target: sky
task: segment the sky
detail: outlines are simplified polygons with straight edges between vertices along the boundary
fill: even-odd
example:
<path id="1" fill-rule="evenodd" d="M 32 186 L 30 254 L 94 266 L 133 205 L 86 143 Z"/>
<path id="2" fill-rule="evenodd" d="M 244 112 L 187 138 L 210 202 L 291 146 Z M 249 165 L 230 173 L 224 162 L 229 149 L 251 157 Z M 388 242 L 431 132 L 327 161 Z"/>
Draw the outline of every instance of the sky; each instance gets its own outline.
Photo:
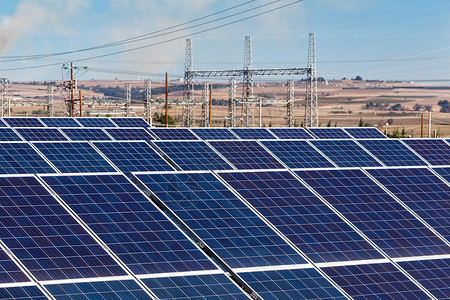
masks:
<path id="1" fill-rule="evenodd" d="M 166 71 L 171 79 L 183 77 L 186 38 L 192 38 L 194 70 L 216 70 L 239 69 L 243 67 L 245 36 L 251 36 L 253 68 L 302 68 L 307 66 L 308 33 L 315 33 L 317 69 L 318 76 L 328 79 L 354 78 L 358 75 L 364 79 L 417 81 L 450 80 L 450 0 L 425 1 L 421 0 L 275 0 L 157 0 L 2 0 L 0 15 L 0 76 L 12 81 L 29 80 L 61 80 L 67 78 L 68 72 L 62 66 L 73 61 L 77 68 L 76 79 L 163 80 Z M 264 81 L 278 78 L 254 78 Z M 127 43 L 115 43 L 128 39 Z"/>

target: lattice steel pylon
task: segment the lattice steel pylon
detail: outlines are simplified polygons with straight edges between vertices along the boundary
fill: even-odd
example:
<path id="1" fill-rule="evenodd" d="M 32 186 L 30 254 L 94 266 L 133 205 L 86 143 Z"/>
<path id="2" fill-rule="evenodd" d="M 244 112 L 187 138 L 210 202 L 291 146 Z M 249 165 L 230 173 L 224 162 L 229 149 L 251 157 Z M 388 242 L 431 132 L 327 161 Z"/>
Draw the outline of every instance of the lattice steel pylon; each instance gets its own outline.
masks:
<path id="1" fill-rule="evenodd" d="M 124 106 L 125 110 L 125 115 L 126 117 L 130 117 L 131 99 L 131 85 L 130 83 L 126 83 L 125 85 L 126 101 Z"/>
<path id="2" fill-rule="evenodd" d="M 149 80 L 144 80 L 144 116 L 146 121 L 152 126 L 152 109 L 151 90 L 151 81 Z"/>
<path id="3" fill-rule="evenodd" d="M 189 37 L 187 40 L 186 38 L 185 61 L 185 71 L 184 78 L 185 82 L 184 89 L 184 98 L 186 102 L 183 112 L 183 116 L 184 120 L 183 119 L 184 126 L 189 127 L 191 126 L 194 119 L 193 117 L 194 105 L 194 92 L 193 75 L 192 70 L 193 72 L 193 58 L 192 45 L 192 41 Z"/>
<path id="4" fill-rule="evenodd" d="M 47 113 L 49 117 L 53 117 L 54 115 L 53 109 L 54 95 L 54 91 L 53 86 L 49 85 L 47 87 Z"/>
<path id="5" fill-rule="evenodd" d="M 289 80 L 287 86 L 288 97 L 287 100 L 287 106 L 286 125 L 288 127 L 294 127 L 294 82 L 293 80 Z"/>
<path id="6" fill-rule="evenodd" d="M 305 110 L 304 127 L 318 127 L 319 123 L 318 116 L 318 106 L 317 83 L 316 55 L 315 44 L 315 33 L 309 33 L 308 53 L 307 76 L 306 92 L 305 99 Z"/>
<path id="7" fill-rule="evenodd" d="M 204 82 L 203 87 L 202 97 L 202 101 L 201 108 L 202 108 L 201 113 L 201 127 L 209 127 L 209 84 L 206 82 Z"/>
<path id="8" fill-rule="evenodd" d="M 228 109 L 228 119 L 227 126 L 230 127 L 236 127 L 236 83 L 235 78 L 230 78 L 229 83 L 229 88 Z"/>
<path id="9" fill-rule="evenodd" d="M 0 78 L 1 100 L 1 117 L 4 117 L 5 115 L 5 111 L 8 105 L 8 82 L 9 82 L 7 78 Z"/>
<path id="10" fill-rule="evenodd" d="M 252 60 L 251 37 L 246 35 L 245 39 L 244 60 L 243 79 L 242 106 L 241 125 L 244 127 L 250 127 L 250 119 L 253 119 L 252 116 L 253 111 L 251 107 L 253 98 L 253 83 Z"/>

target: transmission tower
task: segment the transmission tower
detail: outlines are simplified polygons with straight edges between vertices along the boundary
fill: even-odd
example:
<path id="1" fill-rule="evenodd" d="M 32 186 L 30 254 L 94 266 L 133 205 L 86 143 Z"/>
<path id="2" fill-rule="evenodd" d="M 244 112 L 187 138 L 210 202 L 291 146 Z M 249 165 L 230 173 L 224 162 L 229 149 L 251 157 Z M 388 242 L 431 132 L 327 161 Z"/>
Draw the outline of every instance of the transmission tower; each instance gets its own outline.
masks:
<path id="1" fill-rule="evenodd" d="M 293 80 L 289 80 L 287 85 L 288 95 L 287 102 L 287 106 L 286 123 L 287 127 L 293 127 L 294 125 L 294 82 Z"/>
<path id="2" fill-rule="evenodd" d="M 250 127 L 251 109 L 251 102 L 253 99 L 253 84 L 252 61 L 251 36 L 246 36 L 245 39 L 244 60 L 243 79 L 242 106 L 241 123 L 243 127 Z"/>
<path id="3" fill-rule="evenodd" d="M 8 79 L 6 78 L 0 78 L 1 84 L 0 89 L 1 87 L 1 117 L 4 117 L 5 113 L 5 110 L 8 105 Z"/>
<path id="4" fill-rule="evenodd" d="M 308 54 L 307 77 L 306 93 L 305 98 L 305 112 L 304 127 L 318 127 L 319 122 L 318 117 L 318 106 L 317 83 L 316 56 L 315 43 L 315 33 L 309 33 Z"/>
<path id="5" fill-rule="evenodd" d="M 230 78 L 229 83 L 229 92 L 228 113 L 228 121 L 227 123 L 228 127 L 236 127 L 236 83 L 235 78 Z"/>
<path id="6" fill-rule="evenodd" d="M 125 115 L 126 117 L 130 117 L 131 98 L 131 85 L 130 83 L 126 83 L 125 86 L 126 97 L 125 108 Z"/>
<path id="7" fill-rule="evenodd" d="M 201 106 L 202 110 L 201 117 L 201 127 L 209 127 L 209 86 L 207 82 L 204 82 L 203 89 L 202 98 L 202 102 Z"/>
<path id="8" fill-rule="evenodd" d="M 186 38 L 185 61 L 185 72 L 184 77 L 185 83 L 184 94 L 184 98 L 186 102 L 183 113 L 184 121 L 183 119 L 185 127 L 190 127 L 193 121 L 194 101 L 194 95 L 193 72 L 193 60 L 192 45 L 192 41 L 189 37 L 187 40 Z"/>
<path id="9" fill-rule="evenodd" d="M 54 96 L 54 91 L 53 86 L 49 85 L 47 87 L 47 113 L 49 117 L 53 117 L 53 105 L 54 99 L 53 94 Z"/>
<path id="10" fill-rule="evenodd" d="M 152 109 L 151 90 L 151 81 L 149 80 L 145 80 L 144 83 L 144 115 L 147 122 L 152 126 Z"/>

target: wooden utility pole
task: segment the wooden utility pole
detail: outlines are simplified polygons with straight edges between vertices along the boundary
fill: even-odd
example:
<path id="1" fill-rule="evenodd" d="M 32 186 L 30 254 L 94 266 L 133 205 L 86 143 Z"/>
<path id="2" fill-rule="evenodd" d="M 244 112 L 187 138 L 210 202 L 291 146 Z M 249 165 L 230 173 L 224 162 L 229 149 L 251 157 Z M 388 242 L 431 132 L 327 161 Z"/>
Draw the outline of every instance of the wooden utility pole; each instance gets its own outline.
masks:
<path id="1" fill-rule="evenodd" d="M 79 91 L 79 109 L 80 113 L 79 111 L 79 116 L 82 117 L 82 93 L 80 89 Z"/>
<path id="2" fill-rule="evenodd" d="M 431 110 L 429 111 L 428 126 L 428 138 L 431 138 L 431 131 L 432 133 L 431 124 Z"/>
<path id="3" fill-rule="evenodd" d="M 424 116 L 425 115 L 421 114 L 421 138 L 423 138 L 424 128 Z"/>
<path id="4" fill-rule="evenodd" d="M 166 71 L 165 76 L 165 124 L 167 128 L 169 125 L 168 104 L 168 74 Z"/>

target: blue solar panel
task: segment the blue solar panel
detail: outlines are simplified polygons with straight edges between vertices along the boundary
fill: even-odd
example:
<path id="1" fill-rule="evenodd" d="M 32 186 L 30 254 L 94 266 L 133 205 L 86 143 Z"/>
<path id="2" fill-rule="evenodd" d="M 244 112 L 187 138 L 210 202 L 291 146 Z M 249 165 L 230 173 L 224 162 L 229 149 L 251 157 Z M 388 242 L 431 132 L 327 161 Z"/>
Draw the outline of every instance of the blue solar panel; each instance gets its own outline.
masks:
<path id="1" fill-rule="evenodd" d="M 450 165 L 450 146 L 440 139 L 401 139 L 405 143 L 415 151 L 422 157 L 432 165 Z"/>
<path id="2" fill-rule="evenodd" d="M 93 118 L 87 117 L 84 118 L 74 118 L 84 127 L 117 127 L 111 120 L 110 118 L 98 117 L 91 117 Z"/>
<path id="3" fill-rule="evenodd" d="M 383 138 L 387 138 L 383 133 L 376 128 L 374 127 L 354 127 L 352 128 L 344 128 L 344 130 L 354 138 L 357 139 L 368 139 Z"/>
<path id="4" fill-rule="evenodd" d="M 427 168 L 412 168 L 408 169 L 401 168 L 397 169 L 380 169 L 366 170 L 397 197 L 401 200 L 436 230 L 446 238 L 450 240 L 450 187 L 436 176 Z"/>
<path id="5" fill-rule="evenodd" d="M 0 288 L 0 299 L 7 300 L 47 300 L 48 298 L 40 291 L 38 287 L 34 286 L 23 286 L 19 287 L 8 287 Z"/>
<path id="6" fill-rule="evenodd" d="M 18 174 L 41 173 L 57 173 L 27 142 L 0 142 L 0 174 Z"/>
<path id="7" fill-rule="evenodd" d="M 231 131 L 233 131 L 239 138 L 244 139 L 276 139 L 276 137 L 270 132 L 265 128 L 232 128 Z"/>
<path id="8" fill-rule="evenodd" d="M 310 139 L 314 138 L 313 136 L 308 133 L 305 129 L 300 127 L 295 127 L 297 128 L 269 128 L 267 129 L 280 139 Z"/>
<path id="9" fill-rule="evenodd" d="M 323 271 L 354 299 L 429 299 L 425 293 L 390 263 L 383 263 L 381 264 L 376 264 L 330 267 L 322 268 Z"/>
<path id="10" fill-rule="evenodd" d="M 230 139 L 237 139 L 237 138 L 229 129 L 225 128 L 191 128 L 191 132 L 192 130 L 200 139 L 205 140 Z"/>
<path id="11" fill-rule="evenodd" d="M 143 281 L 156 295 L 160 299 L 241 299 L 249 299 L 245 293 L 224 274 L 213 274 L 209 275 L 195 275 L 189 276 L 167 277 L 143 279 Z"/>
<path id="12" fill-rule="evenodd" d="M 308 130 L 318 138 L 321 139 L 347 139 L 352 137 L 341 128 L 331 127 L 327 127 L 325 128 L 308 128 Z"/>
<path id="13" fill-rule="evenodd" d="M 153 135 L 157 137 L 161 140 L 198 140 L 198 138 L 191 132 L 186 128 L 152 128 L 148 130 L 153 134 Z"/>
<path id="14" fill-rule="evenodd" d="M 270 227 L 265 223 L 223 184 L 212 173 L 181 173 L 167 174 L 142 174 L 136 175 L 157 197 L 207 245 L 224 261 L 232 268 L 298 264 L 305 263 L 305 260 Z"/>
<path id="15" fill-rule="evenodd" d="M 2 120 L 4 119 L 0 119 L 0 128 L 4 127 L 8 127 L 8 125 L 6 124 L 7 123 Z"/>
<path id="16" fill-rule="evenodd" d="M 143 299 L 152 299 L 134 280 L 116 280 L 114 281 L 101 281 L 77 283 L 59 284 L 54 284 L 46 285 L 45 287 L 50 293 L 54 297 L 58 300 L 77 299 L 106 299 L 110 300 L 117 299 L 134 299 L 138 300 Z"/>
<path id="17" fill-rule="evenodd" d="M 51 280 L 122 275 L 126 274 L 104 250 L 34 177 L 0 177 L 0 189 L 2 193 L 0 197 L 0 239 L 38 280 Z"/>
<path id="18" fill-rule="evenodd" d="M 146 142 L 132 141 L 127 142 L 125 141 L 115 141 L 111 142 L 93 142 L 94 145 L 116 166 L 123 172 L 150 171 L 172 171 L 175 169 L 168 163 L 152 148 Z"/>
<path id="19" fill-rule="evenodd" d="M 154 144 L 156 145 L 172 160 L 183 170 L 229 170 L 234 169 L 211 148 L 203 141 L 156 141 Z"/>
<path id="20" fill-rule="evenodd" d="M 56 128 L 16 128 L 16 131 L 27 141 L 67 141 L 67 138 Z"/>
<path id="21" fill-rule="evenodd" d="M 267 140 L 260 142 L 267 148 L 284 163 L 290 168 L 325 168 L 334 167 L 334 165 L 329 161 L 321 154 L 309 144 L 303 140 Z"/>
<path id="22" fill-rule="evenodd" d="M 159 211 L 155 205 L 122 175 L 76 175 L 72 176 L 46 176 L 42 178 L 101 239 L 135 274 L 165 273 L 216 269 L 215 265 L 168 219 Z"/>
<path id="23" fill-rule="evenodd" d="M 96 172 L 116 172 L 116 169 L 112 166 L 87 142 L 37 142 L 32 144 L 62 173 L 73 173 Z"/>
<path id="24" fill-rule="evenodd" d="M 450 259 L 436 259 L 432 260 L 426 260 L 414 261 L 398 262 L 401 267 L 405 270 L 437 298 L 440 299 L 450 299 Z"/>
<path id="25" fill-rule="evenodd" d="M 358 142 L 370 152 L 387 166 L 415 166 L 428 165 L 423 160 L 414 153 L 398 140 L 394 139 L 374 139 L 372 140 L 368 139 L 366 140 L 359 140 Z"/>
<path id="26" fill-rule="evenodd" d="M 322 299 L 347 299 L 334 286 L 314 269 L 292 269 L 288 270 L 280 270 L 242 273 L 238 274 L 247 284 L 264 299 Z"/>
<path id="27" fill-rule="evenodd" d="M 450 182 L 450 167 L 436 167 L 432 169 L 435 171 L 441 176 L 448 182 Z"/>
<path id="28" fill-rule="evenodd" d="M 361 171 L 356 170 L 332 170 L 310 171 L 297 171 L 296 173 L 302 178 L 361 231 L 391 257 L 402 257 L 445 254 L 450 254 L 450 248 L 439 238 L 393 198 Z"/>
<path id="29" fill-rule="evenodd" d="M 12 128 L 6 128 L 0 127 L 0 141 L 22 141 L 22 139 L 16 134 Z"/>
<path id="30" fill-rule="evenodd" d="M 61 128 L 64 134 L 68 136 L 72 141 L 98 141 L 111 140 L 111 137 L 104 131 L 100 128 Z"/>
<path id="31" fill-rule="evenodd" d="M 38 118 L 48 127 L 81 127 L 81 126 L 74 118 L 66 117 L 40 117 L 42 118 Z"/>
<path id="32" fill-rule="evenodd" d="M 146 129 L 142 128 L 105 128 L 104 130 L 116 140 L 142 140 L 149 141 L 154 140 L 154 139 Z"/>
<path id="33" fill-rule="evenodd" d="M 38 118 L 30 117 L 12 117 L 10 118 L 3 118 L 3 121 L 7 123 L 10 127 L 45 127 L 45 125 L 41 122 L 40 122 Z"/>
<path id="34" fill-rule="evenodd" d="M 270 171 L 266 172 L 242 172 L 220 173 L 218 174 L 239 193 L 269 221 L 273 224 L 304 253 L 315 262 L 326 262 L 371 259 L 383 258 L 384 257 L 337 215 L 290 173 L 286 171 Z"/>
<path id="35" fill-rule="evenodd" d="M 310 142 L 329 158 L 337 165 L 340 167 L 358 167 L 377 166 L 381 166 L 381 164 L 357 144 L 352 140 L 311 140 Z"/>
<path id="36" fill-rule="evenodd" d="M 210 141 L 209 143 L 221 154 L 238 169 L 276 169 L 285 168 L 283 165 L 260 145 L 255 141 L 227 140 L 229 141 Z"/>
<path id="37" fill-rule="evenodd" d="M 19 268 L 5 252 L 5 251 L 0 248 L 0 283 L 4 283 L 25 282 L 30 281 L 30 280 Z"/>
<path id="38" fill-rule="evenodd" d="M 112 121 L 119 127 L 136 127 L 147 128 L 151 125 L 144 120 L 144 119 L 137 117 L 122 118 L 118 117 L 115 117 L 110 120 Z"/>

